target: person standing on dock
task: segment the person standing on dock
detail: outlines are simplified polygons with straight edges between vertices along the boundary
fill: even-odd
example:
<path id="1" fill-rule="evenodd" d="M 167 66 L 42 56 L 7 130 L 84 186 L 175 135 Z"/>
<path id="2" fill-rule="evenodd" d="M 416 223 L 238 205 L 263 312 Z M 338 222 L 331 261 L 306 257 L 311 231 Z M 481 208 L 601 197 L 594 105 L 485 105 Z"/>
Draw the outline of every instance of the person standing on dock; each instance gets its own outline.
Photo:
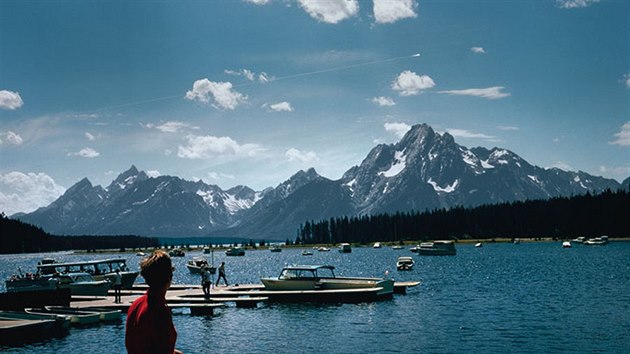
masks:
<path id="1" fill-rule="evenodd" d="M 218 275 L 216 283 L 217 287 L 221 278 L 222 279 L 223 279 L 225 283 L 226 286 L 228 286 L 228 284 L 227 280 L 225 276 L 225 262 L 222 262 L 218 269 Z"/>
<path id="2" fill-rule="evenodd" d="M 149 287 L 146 293 L 134 301 L 128 310 L 126 323 L 125 346 L 129 354 L 152 353 L 182 354 L 175 347 L 177 335 L 172 319 L 172 314 L 166 304 L 165 295 L 171 284 L 173 273 L 172 263 L 168 254 L 162 250 L 158 250 L 140 263 L 141 273 Z"/>
<path id="3" fill-rule="evenodd" d="M 202 270 L 202 286 L 203 292 L 206 297 L 209 297 L 210 293 L 211 281 L 211 277 L 209 269 L 207 266 L 204 266 Z"/>
<path id="4" fill-rule="evenodd" d="M 121 303 L 121 296 L 122 280 L 122 276 L 119 269 L 117 269 L 115 274 L 114 277 L 114 283 L 113 285 L 115 297 L 115 303 Z"/>

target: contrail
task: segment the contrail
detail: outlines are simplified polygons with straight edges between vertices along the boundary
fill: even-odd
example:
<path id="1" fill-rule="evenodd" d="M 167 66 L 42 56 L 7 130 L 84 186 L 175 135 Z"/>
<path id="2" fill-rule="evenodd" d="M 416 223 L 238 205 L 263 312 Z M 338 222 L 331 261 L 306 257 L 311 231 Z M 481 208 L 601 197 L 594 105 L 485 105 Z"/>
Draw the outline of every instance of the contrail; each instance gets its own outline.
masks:
<path id="1" fill-rule="evenodd" d="M 313 71 L 279 77 L 275 77 L 268 82 L 271 83 L 278 81 L 296 78 L 337 71 L 359 67 L 378 64 L 388 62 L 411 58 L 416 58 L 421 56 L 419 52 L 415 54 L 404 56 L 360 63 Z M 173 95 L 149 99 L 127 103 L 98 108 L 88 112 L 99 112 L 114 109 L 133 106 L 183 97 L 182 93 L 181 94 Z M 233 85 L 233 88 L 253 85 L 258 82 L 247 82 L 241 84 Z"/>

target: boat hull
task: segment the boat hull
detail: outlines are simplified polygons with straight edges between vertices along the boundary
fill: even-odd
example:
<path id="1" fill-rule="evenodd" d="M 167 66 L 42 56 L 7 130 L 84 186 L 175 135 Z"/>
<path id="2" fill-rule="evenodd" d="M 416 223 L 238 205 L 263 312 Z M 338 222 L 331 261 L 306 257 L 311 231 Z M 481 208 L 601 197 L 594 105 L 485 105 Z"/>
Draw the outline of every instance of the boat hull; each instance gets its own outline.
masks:
<path id="1" fill-rule="evenodd" d="M 301 279 L 289 279 L 267 278 L 260 278 L 266 290 L 273 291 L 313 290 L 333 290 L 354 289 L 377 288 L 381 288 L 376 295 L 385 295 L 389 293 L 393 293 L 394 285 L 394 281 L 389 279 L 369 278 L 323 278 Z"/>

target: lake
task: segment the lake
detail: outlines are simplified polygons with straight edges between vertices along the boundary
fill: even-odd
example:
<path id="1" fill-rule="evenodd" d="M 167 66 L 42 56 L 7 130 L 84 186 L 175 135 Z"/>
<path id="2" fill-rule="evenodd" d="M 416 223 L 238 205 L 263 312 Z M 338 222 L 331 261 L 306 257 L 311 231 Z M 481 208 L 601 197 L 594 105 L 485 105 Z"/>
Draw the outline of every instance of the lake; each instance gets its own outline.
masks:
<path id="1" fill-rule="evenodd" d="M 314 256 L 302 256 L 299 249 L 288 249 L 276 254 L 266 250 L 247 250 L 245 257 L 227 257 L 221 252 L 214 252 L 215 265 L 225 260 L 228 281 L 232 284 L 259 283 L 259 277 L 278 275 L 284 264 L 330 264 L 336 266 L 336 275 L 357 276 L 388 276 L 400 281 L 420 280 L 422 284 L 391 300 L 360 304 L 265 304 L 253 310 L 230 307 L 218 309 L 213 317 L 191 316 L 186 309 L 174 310 L 173 320 L 178 332 L 177 347 L 187 353 L 265 353 L 324 352 L 347 353 L 418 352 L 428 353 L 583 352 L 630 353 L 630 242 L 613 242 L 606 246 L 576 246 L 564 250 L 559 242 L 550 243 L 486 244 L 481 248 L 457 244 L 457 256 L 429 257 L 416 255 L 405 249 L 355 247 L 350 254 L 314 252 Z M 72 328 L 66 337 L 15 348 L 0 348 L 4 352 L 26 353 L 37 352 L 93 352 L 124 353 L 124 323 L 79 329 Z M 52 257 L 60 261 L 79 261 L 119 255 L 75 255 L 71 253 L 0 255 L 0 276 L 5 280 L 20 267 L 24 271 L 34 271 L 36 263 L 43 257 Z M 190 275 L 184 263 L 199 251 L 173 260 L 175 265 L 174 283 L 199 284 L 199 276 Z M 412 255 L 417 263 L 410 272 L 398 272 L 394 265 L 399 255 Z M 136 268 L 141 257 L 126 253 L 129 267 Z M 6 291 L 2 281 L 0 291 Z"/>

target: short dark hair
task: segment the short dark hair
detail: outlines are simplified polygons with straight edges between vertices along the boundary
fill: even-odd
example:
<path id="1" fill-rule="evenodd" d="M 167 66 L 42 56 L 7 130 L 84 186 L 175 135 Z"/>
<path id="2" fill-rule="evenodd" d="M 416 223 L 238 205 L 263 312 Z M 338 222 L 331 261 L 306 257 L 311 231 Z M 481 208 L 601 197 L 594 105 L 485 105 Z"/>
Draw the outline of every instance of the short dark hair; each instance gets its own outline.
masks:
<path id="1" fill-rule="evenodd" d="M 145 280 L 149 287 L 161 287 L 171 281 L 172 277 L 172 263 L 168 254 L 161 250 L 156 250 L 151 255 L 140 262 L 141 274 Z"/>

